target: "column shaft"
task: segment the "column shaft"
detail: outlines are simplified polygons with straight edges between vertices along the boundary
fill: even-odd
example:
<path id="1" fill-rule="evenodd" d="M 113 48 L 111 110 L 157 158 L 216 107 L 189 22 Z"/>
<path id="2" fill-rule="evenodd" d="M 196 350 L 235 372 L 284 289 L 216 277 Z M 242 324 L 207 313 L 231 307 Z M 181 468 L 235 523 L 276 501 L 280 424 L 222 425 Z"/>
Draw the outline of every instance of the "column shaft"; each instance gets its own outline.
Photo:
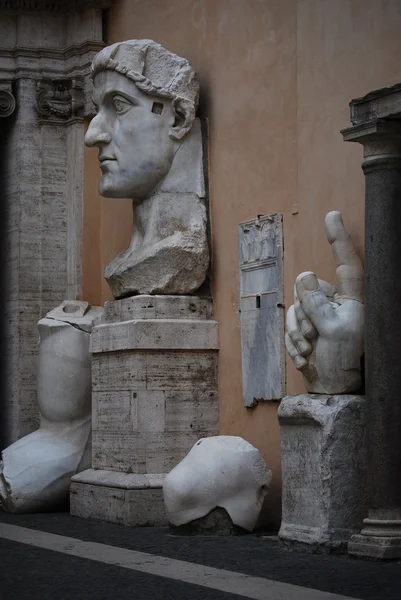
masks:
<path id="1" fill-rule="evenodd" d="M 374 510 L 400 508 L 401 503 L 401 319 L 397 311 L 401 306 L 401 157 L 376 157 L 365 162 L 363 168 L 366 180 L 365 263 L 365 344 L 367 412 L 370 508 Z"/>

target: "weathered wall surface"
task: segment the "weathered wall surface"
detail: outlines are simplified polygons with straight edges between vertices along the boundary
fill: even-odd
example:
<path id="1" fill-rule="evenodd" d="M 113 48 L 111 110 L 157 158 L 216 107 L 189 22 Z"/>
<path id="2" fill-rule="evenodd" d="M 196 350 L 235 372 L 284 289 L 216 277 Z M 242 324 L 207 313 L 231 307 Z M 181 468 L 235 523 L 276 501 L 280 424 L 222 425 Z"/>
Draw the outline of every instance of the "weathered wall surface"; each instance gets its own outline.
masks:
<path id="1" fill-rule="evenodd" d="M 82 259 L 81 250 L 83 206 L 83 119 L 92 113 L 90 67 L 93 57 L 102 46 L 102 12 L 98 2 L 86 2 L 79 15 L 74 10 L 74 3 L 60 1 L 45 3 L 8 1 L 0 3 L 0 143 L 4 161 L 1 181 L 4 203 L 4 233 L 6 289 L 3 293 L 3 313 L 5 325 L 3 358 L 5 367 L 6 387 L 0 401 L 0 409 L 3 434 L 0 440 L 2 449 L 37 428 L 39 420 L 37 397 L 38 320 L 65 299 L 78 299 L 82 292 Z"/>
<path id="2" fill-rule="evenodd" d="M 220 329 L 219 388 L 219 433 L 241 435 L 261 451 L 273 473 L 268 509 L 277 525 L 280 509 L 280 453 L 276 403 L 266 403 L 253 409 L 244 409 L 242 399 L 241 360 L 239 318 L 238 223 L 261 214 L 283 212 L 285 305 L 291 305 L 293 281 L 300 271 L 314 269 L 320 278 L 333 279 L 335 270 L 324 232 L 324 216 L 331 209 L 343 210 L 346 225 L 361 251 L 363 244 L 364 183 L 361 168 L 362 148 L 342 141 L 340 129 L 349 124 L 348 102 L 352 98 L 400 79 L 401 40 L 401 4 L 397 0 L 281 0 L 170 0 L 115 0 L 109 15 L 109 43 L 129 38 L 151 38 L 190 60 L 199 74 L 201 85 L 200 115 L 209 119 L 209 163 L 213 266 L 212 282 L 215 313 Z M 103 268 L 129 241 L 131 229 L 131 206 L 129 201 L 99 199 L 94 196 L 100 172 L 96 167 L 97 153 L 89 150 L 85 156 L 85 202 L 94 219 L 86 219 L 85 246 L 99 248 L 98 259 L 84 260 L 84 297 L 98 305 L 110 297 L 101 273 Z M 303 392 L 302 379 L 287 362 L 287 392 L 293 394 Z"/>

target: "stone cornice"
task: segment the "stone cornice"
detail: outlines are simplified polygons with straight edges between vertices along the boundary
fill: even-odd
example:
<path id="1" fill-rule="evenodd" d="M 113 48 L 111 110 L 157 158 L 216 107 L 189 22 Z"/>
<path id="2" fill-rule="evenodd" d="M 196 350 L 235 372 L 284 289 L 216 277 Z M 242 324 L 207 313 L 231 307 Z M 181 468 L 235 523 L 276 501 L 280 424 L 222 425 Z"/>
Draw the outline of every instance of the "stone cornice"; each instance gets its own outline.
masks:
<path id="1" fill-rule="evenodd" d="M 360 142 L 373 140 L 381 138 L 396 138 L 401 139 L 401 123 L 396 121 L 387 121 L 383 119 L 376 119 L 378 120 L 360 124 L 341 130 L 341 134 L 343 135 L 344 141 Z"/>
<path id="2" fill-rule="evenodd" d="M 401 83 L 396 83 L 395 85 L 375 90 L 370 92 L 362 97 L 354 99 L 350 102 L 351 121 L 355 126 L 361 124 L 374 122 L 380 119 L 401 119 Z"/>
<path id="3" fill-rule="evenodd" d="M 33 48 L 20 46 L 16 46 L 12 48 L 0 48 L 0 57 L 5 58 L 14 58 L 23 57 L 28 58 L 64 60 L 72 57 L 84 55 L 89 52 L 99 52 L 104 47 L 104 43 L 99 41 L 87 41 L 80 44 L 75 44 L 63 49 L 41 48 Z"/>
<path id="4" fill-rule="evenodd" d="M 4 10 L 13 12 L 26 11 L 57 12 L 69 12 L 86 10 L 93 8 L 104 9 L 109 7 L 111 3 L 111 0 L 0 0 L 0 11 Z"/>

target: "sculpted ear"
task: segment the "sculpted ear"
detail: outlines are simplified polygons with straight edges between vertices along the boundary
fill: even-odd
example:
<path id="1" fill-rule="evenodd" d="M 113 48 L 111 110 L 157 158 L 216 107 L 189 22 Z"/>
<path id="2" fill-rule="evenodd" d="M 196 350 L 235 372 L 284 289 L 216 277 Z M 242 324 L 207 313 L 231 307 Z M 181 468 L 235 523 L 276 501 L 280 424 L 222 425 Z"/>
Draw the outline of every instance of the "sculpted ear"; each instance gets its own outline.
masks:
<path id="1" fill-rule="evenodd" d="M 195 110 L 193 104 L 184 99 L 178 99 L 173 102 L 173 107 L 175 118 L 173 125 L 170 128 L 170 132 L 169 134 L 171 138 L 178 141 L 184 138 L 192 127 L 195 117 Z"/>

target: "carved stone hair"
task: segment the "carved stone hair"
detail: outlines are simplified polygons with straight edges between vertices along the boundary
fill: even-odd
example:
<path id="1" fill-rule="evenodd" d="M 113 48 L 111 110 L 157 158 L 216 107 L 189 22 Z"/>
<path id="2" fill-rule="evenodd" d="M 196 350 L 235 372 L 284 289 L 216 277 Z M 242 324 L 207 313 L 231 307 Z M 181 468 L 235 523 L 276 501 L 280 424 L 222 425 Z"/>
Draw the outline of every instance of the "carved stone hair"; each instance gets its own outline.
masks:
<path id="1" fill-rule="evenodd" d="M 92 78 L 100 71 L 113 70 L 132 80 L 140 90 L 147 94 L 167 98 L 173 101 L 173 107 L 177 113 L 184 113 L 186 120 L 186 130 L 190 129 L 195 118 L 199 99 L 199 85 L 195 71 L 187 60 L 172 53 L 159 44 L 151 40 L 129 40 L 111 45 L 101 50 L 95 57 L 92 64 Z"/>

